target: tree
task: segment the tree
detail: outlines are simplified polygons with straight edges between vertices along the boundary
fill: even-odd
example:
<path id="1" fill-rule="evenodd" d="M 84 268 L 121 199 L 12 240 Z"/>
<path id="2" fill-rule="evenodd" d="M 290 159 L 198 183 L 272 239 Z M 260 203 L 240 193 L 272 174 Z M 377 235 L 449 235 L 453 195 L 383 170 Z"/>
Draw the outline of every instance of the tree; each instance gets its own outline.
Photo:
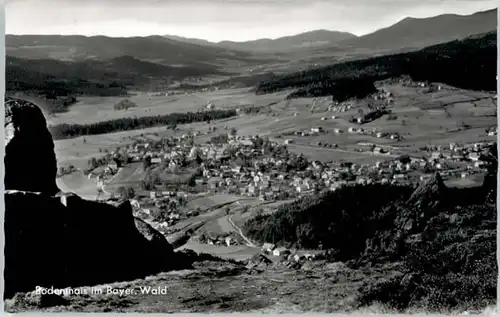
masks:
<path id="1" fill-rule="evenodd" d="M 150 165 L 151 167 L 151 157 L 149 156 L 145 156 L 142 162 L 143 164 L 143 169 L 146 170 Z"/>
<path id="2" fill-rule="evenodd" d="M 310 223 L 305 223 L 298 225 L 296 228 L 296 233 L 297 241 L 301 247 L 314 247 L 315 238 L 314 237 L 314 229 Z"/>
<path id="3" fill-rule="evenodd" d="M 127 187 L 121 186 L 123 187 L 118 188 L 118 192 L 122 198 L 131 199 L 135 197 L 135 192 L 133 188 L 131 187 Z"/>

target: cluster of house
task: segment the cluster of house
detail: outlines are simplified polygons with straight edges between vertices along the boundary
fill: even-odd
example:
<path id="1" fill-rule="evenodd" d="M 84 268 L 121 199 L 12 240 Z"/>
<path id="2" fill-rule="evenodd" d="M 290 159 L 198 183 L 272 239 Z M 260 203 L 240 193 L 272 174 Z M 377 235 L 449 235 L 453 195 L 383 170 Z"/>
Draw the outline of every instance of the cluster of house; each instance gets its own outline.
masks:
<path id="1" fill-rule="evenodd" d="M 280 137 L 287 136 L 295 136 L 302 137 L 313 136 L 317 136 L 321 134 L 331 133 L 338 134 L 348 133 L 353 134 L 358 134 L 377 137 L 378 138 L 385 138 L 393 140 L 402 140 L 402 136 L 396 132 L 392 133 L 384 132 L 378 132 L 376 128 L 365 128 L 353 126 L 349 127 L 346 129 L 338 128 L 334 128 L 330 131 L 318 126 L 310 128 L 310 130 L 296 131 L 288 131 L 283 133 Z M 293 143 L 293 139 L 285 139 L 283 144 L 289 144 Z M 324 146 L 328 146 L 328 143 L 322 143 Z"/>
<path id="2" fill-rule="evenodd" d="M 205 234 L 202 234 L 193 238 L 193 240 L 197 241 L 200 243 L 205 243 L 210 245 L 221 246 L 233 246 L 242 245 L 245 243 L 244 242 L 239 234 L 233 232 L 223 235 L 213 236 L 213 235 L 209 233 Z"/>
<path id="3" fill-rule="evenodd" d="M 315 260 L 315 254 L 309 253 L 296 253 L 291 250 L 284 247 L 278 247 L 274 244 L 270 243 L 264 243 L 261 248 L 262 252 L 267 255 L 270 255 L 278 257 L 282 257 L 288 260 L 292 260 L 296 262 L 299 262 L 307 260 Z"/>
<path id="4" fill-rule="evenodd" d="M 496 142 L 479 142 L 465 145 L 460 145 L 456 143 L 450 143 L 448 148 L 444 148 L 440 146 L 427 146 L 429 157 L 426 163 L 437 170 L 448 170 L 451 163 L 466 163 L 465 168 L 459 169 L 455 168 L 449 173 L 453 175 L 459 175 L 462 177 L 466 177 L 474 173 L 482 172 L 487 164 L 484 150 L 494 144 Z"/>
<path id="5" fill-rule="evenodd" d="M 345 102 L 338 103 L 338 102 L 333 103 L 328 106 L 328 112 L 333 112 L 340 113 L 349 111 L 353 106 L 351 102 L 347 101 Z"/>
<path id="6" fill-rule="evenodd" d="M 178 190 L 150 191 L 150 197 L 131 203 L 145 214 L 151 214 L 150 208 L 162 208 L 167 211 L 167 218 L 161 225 L 166 227 L 170 226 L 186 216 L 194 216 L 196 211 L 191 211 L 191 215 L 180 215 L 178 211 L 188 197 L 197 193 L 226 193 L 258 198 L 265 201 L 282 200 L 294 198 L 324 190 L 335 191 L 342 187 L 357 184 L 387 183 L 400 184 L 408 184 L 418 178 L 422 180 L 438 171 L 464 177 L 477 172 L 484 171 L 485 163 L 482 158 L 481 150 L 492 143 L 476 143 L 463 146 L 453 143 L 447 148 L 429 146 L 425 149 L 429 154 L 427 158 L 413 158 L 407 157 L 377 162 L 371 165 L 363 164 L 308 161 L 305 169 L 290 169 L 290 158 L 296 158 L 295 154 L 288 153 L 286 148 L 276 142 L 267 141 L 267 147 L 256 147 L 256 138 L 232 136 L 226 144 L 214 144 L 194 145 L 189 140 L 190 136 L 184 135 L 180 137 L 172 137 L 164 141 L 163 146 L 140 143 L 128 147 L 126 151 L 133 161 L 140 161 L 146 156 L 151 157 L 151 164 L 163 164 L 170 169 L 183 165 L 185 161 L 199 160 L 200 175 L 196 176 L 194 180 L 195 184 L 190 193 Z M 117 161 L 111 161 L 106 168 L 115 172 L 119 167 Z M 370 146 L 373 152 L 380 154 L 385 152 L 381 146 Z M 449 167 L 451 162 L 462 163 L 463 169 Z M 322 128 L 317 128 L 314 133 L 323 132 Z M 278 146 L 281 151 L 273 151 Z"/>
<path id="7" fill-rule="evenodd" d="M 389 106 L 394 104 L 394 97 L 393 93 L 382 87 L 376 89 L 379 90 L 375 93 L 371 95 L 371 99 L 373 99 L 375 101 L 380 101 L 384 102 L 385 105 Z"/>

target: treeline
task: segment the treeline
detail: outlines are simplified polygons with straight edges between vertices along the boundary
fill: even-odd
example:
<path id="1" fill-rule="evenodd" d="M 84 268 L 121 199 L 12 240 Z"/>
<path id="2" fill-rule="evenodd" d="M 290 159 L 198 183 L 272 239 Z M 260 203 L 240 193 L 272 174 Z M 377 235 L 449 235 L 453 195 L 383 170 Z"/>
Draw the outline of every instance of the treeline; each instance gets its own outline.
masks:
<path id="1" fill-rule="evenodd" d="M 263 81 L 271 80 L 277 77 L 273 72 L 269 73 L 257 74 L 252 75 L 231 77 L 231 78 L 208 84 L 191 84 L 183 83 L 179 85 L 179 89 L 192 90 L 210 89 L 216 87 L 220 89 L 240 88 L 247 87 L 252 87 L 258 84 Z"/>
<path id="2" fill-rule="evenodd" d="M 49 101 L 48 105 L 49 109 L 48 108 L 49 113 L 59 113 L 68 111 L 68 108 L 72 105 L 78 102 L 77 98 L 73 96 L 68 96 L 60 98 L 59 98 L 55 95 L 50 94 L 45 97 Z"/>
<path id="3" fill-rule="evenodd" d="M 298 90 L 288 95 L 286 99 L 322 96 L 332 96 L 334 100 L 341 102 L 353 98 L 363 98 L 377 91 L 374 85 L 375 78 L 369 77 L 371 78 L 344 78 L 334 81 L 323 81 L 309 84 L 305 87 Z"/>
<path id="4" fill-rule="evenodd" d="M 497 38 L 496 31 L 478 36 L 428 47 L 415 52 L 397 54 L 341 63 L 326 67 L 303 71 L 281 76 L 274 79 L 263 81 L 256 86 L 256 94 L 265 94 L 292 88 L 302 88 L 289 97 L 292 98 L 306 96 L 318 96 L 331 95 L 337 82 L 347 80 L 356 85 L 358 81 L 362 83 L 396 77 L 407 75 L 417 81 L 425 81 L 440 82 L 464 89 L 495 91 L 496 86 Z M 347 94 L 340 91 L 340 95 Z"/>
<path id="5" fill-rule="evenodd" d="M 365 240 L 372 236 L 381 227 L 390 223 L 380 223 L 377 228 L 377 220 L 383 207 L 408 198 L 413 189 L 408 187 L 376 184 L 368 186 L 352 186 L 344 187 L 334 192 L 327 192 L 317 196 L 307 196 L 290 204 L 284 205 L 271 215 L 262 215 L 249 220 L 244 227 L 245 233 L 253 240 L 306 249 L 334 249 L 338 251 L 337 256 L 339 260 L 349 260 L 360 255 L 365 248 Z"/>
<path id="6" fill-rule="evenodd" d="M 229 118 L 237 115 L 235 110 L 230 109 L 226 110 L 215 110 L 198 112 L 178 113 L 174 113 L 163 115 L 134 118 L 124 118 L 105 121 L 88 124 L 61 124 L 49 127 L 51 134 L 55 140 L 69 138 L 86 135 L 104 134 L 114 132 L 133 130 L 166 125 L 173 126 L 173 125 L 207 121 Z"/>
<path id="7" fill-rule="evenodd" d="M 90 79 L 84 76 L 70 75 L 63 76 L 56 71 L 48 71 L 63 65 L 67 66 L 61 62 L 56 61 L 34 60 L 23 60 L 7 56 L 6 67 L 6 92 L 21 92 L 35 93 L 49 97 L 54 96 L 59 97 L 84 95 L 103 96 L 120 96 L 127 95 L 127 81 L 101 77 L 97 79 Z M 43 64 L 43 67 L 38 64 Z"/>

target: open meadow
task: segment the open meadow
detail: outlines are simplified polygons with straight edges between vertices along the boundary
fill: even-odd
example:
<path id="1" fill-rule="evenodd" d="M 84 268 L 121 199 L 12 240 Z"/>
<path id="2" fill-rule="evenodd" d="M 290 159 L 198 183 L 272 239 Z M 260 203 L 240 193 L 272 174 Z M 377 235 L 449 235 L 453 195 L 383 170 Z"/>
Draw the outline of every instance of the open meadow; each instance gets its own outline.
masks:
<path id="1" fill-rule="evenodd" d="M 235 107 L 246 104 L 266 106 L 271 110 L 271 114 L 241 115 L 233 118 L 211 122 L 210 127 L 218 128 L 215 132 L 208 132 L 209 126 L 205 123 L 193 123 L 178 126 L 178 131 L 167 130 L 166 127 L 158 127 L 82 137 L 55 141 L 59 165 L 72 165 L 85 169 L 90 158 L 104 155 L 105 148 L 110 151 L 119 146 L 130 144 L 137 138 L 146 138 L 157 140 L 165 136 L 178 135 L 197 131 L 203 133 L 194 140 L 198 143 L 205 143 L 212 137 L 234 127 L 241 136 L 262 135 L 283 143 L 285 139 L 290 139 L 294 142 L 288 146 L 291 151 L 301 153 L 310 158 L 324 161 L 341 160 L 363 163 L 371 163 L 379 160 L 390 159 L 391 155 L 376 155 L 366 152 L 358 152 L 359 144 L 366 143 L 379 144 L 391 149 L 392 155 L 409 154 L 417 157 L 421 155 L 419 148 L 428 144 L 447 145 L 454 142 L 465 143 L 496 140 L 496 136 L 488 136 L 484 130 L 496 125 L 496 104 L 492 94 L 458 89 L 444 86 L 442 91 L 430 93 L 421 88 L 403 86 L 399 84 L 384 84 L 382 88 L 393 94 L 394 104 L 389 107 L 392 113 L 362 125 L 350 123 L 348 119 L 361 111 L 368 112 L 367 104 L 373 102 L 368 98 L 351 102 L 352 108 L 340 113 L 328 111 L 329 102 L 327 98 L 304 98 L 285 100 L 285 95 L 281 93 L 258 96 L 244 89 L 238 89 L 184 96 L 158 97 L 135 96 L 144 100 L 143 106 L 120 111 L 113 110 L 113 102 L 105 98 L 95 99 L 87 105 L 83 103 L 72 106 L 68 112 L 49 119 L 53 123 L 63 123 L 75 122 L 78 117 L 79 123 L 96 121 L 127 116 L 153 115 L 198 110 L 209 101 L 217 107 Z M 396 133 L 402 136 L 402 140 L 392 140 L 388 138 L 378 138 L 372 134 L 346 133 L 349 127 L 361 128 L 389 134 Z M 322 127 L 326 132 L 313 136 L 284 136 L 285 133 L 307 131 L 314 127 Z M 337 148 L 318 147 L 319 143 L 336 144 Z M 345 133 L 335 134 L 333 129 L 341 129 Z M 310 106 L 315 103 L 313 113 Z"/>
<path id="2" fill-rule="evenodd" d="M 231 89 L 209 92 L 200 92 L 185 94 L 171 95 L 167 96 L 163 95 L 143 93 L 126 97 L 79 97 L 78 102 L 70 107 L 67 112 L 58 113 L 54 115 L 47 116 L 48 125 L 54 125 L 63 123 L 72 124 L 85 124 L 128 117 L 142 117 L 164 115 L 177 112 L 196 112 L 205 109 L 209 103 L 215 108 L 221 109 L 226 108 L 235 108 L 239 106 L 252 105 L 265 106 L 279 99 L 283 99 L 286 93 L 284 92 L 274 94 L 257 96 L 247 88 L 242 89 Z M 113 107 L 121 101 L 127 99 L 134 103 L 137 106 L 126 109 L 117 110 Z"/>

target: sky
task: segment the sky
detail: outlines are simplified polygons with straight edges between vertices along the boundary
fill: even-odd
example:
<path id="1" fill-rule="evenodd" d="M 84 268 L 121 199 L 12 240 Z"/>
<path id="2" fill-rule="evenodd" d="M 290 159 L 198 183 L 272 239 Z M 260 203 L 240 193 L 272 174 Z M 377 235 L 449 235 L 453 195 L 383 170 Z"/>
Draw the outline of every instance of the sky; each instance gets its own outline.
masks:
<path id="1" fill-rule="evenodd" d="M 186 37 L 204 39 L 215 42 L 224 40 L 244 41 L 262 38 L 275 38 L 318 29 L 324 29 L 350 32 L 357 35 L 363 35 L 395 23 L 406 17 L 423 18 L 447 13 L 468 14 L 497 7 L 497 0 L 83 0 L 5 0 L 6 34 L 51 34 L 70 35 L 77 34 L 89 36 L 100 35 L 115 37 L 145 36 L 152 35 L 174 35 Z"/>

